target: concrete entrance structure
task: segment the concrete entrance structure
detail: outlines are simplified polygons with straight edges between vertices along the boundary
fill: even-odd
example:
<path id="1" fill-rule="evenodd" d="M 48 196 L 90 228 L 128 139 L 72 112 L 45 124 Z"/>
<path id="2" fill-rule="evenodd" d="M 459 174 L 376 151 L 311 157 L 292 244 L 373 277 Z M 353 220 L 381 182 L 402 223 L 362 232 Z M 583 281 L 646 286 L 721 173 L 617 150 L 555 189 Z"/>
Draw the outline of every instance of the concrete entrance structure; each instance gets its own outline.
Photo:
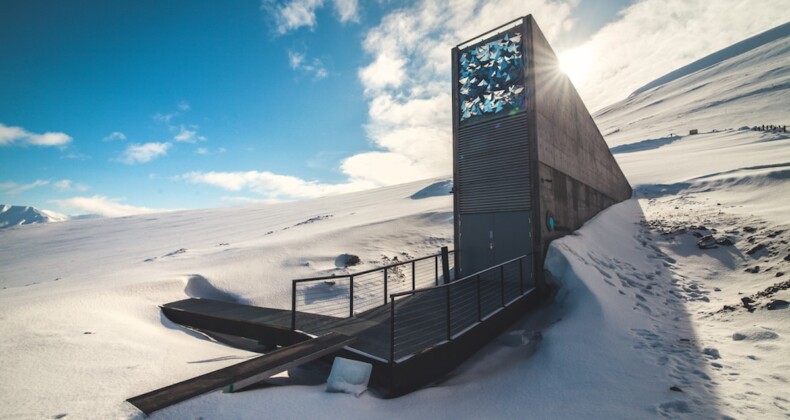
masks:
<path id="1" fill-rule="evenodd" d="M 580 97 L 568 78 L 560 69 L 558 59 L 533 18 L 530 14 L 458 45 L 452 52 L 453 70 L 453 142 L 455 201 L 455 240 L 457 277 L 461 278 L 520 255 L 532 255 L 531 279 L 540 290 L 542 284 L 543 262 L 550 241 L 573 231 L 602 210 L 631 196 L 632 190 Z"/>
<path id="2" fill-rule="evenodd" d="M 435 381 L 457 367 L 540 302 L 544 257 L 550 241 L 575 230 L 604 208 L 631 197 L 631 189 L 574 87 L 559 69 L 558 60 L 531 16 L 526 16 L 453 48 L 453 128 L 455 196 L 455 279 L 440 274 L 439 254 L 356 273 L 292 280 L 292 310 L 254 307 L 205 299 L 188 299 L 161 306 L 164 314 L 173 321 L 197 330 L 246 338 L 273 346 L 297 346 L 289 350 L 303 356 L 298 347 L 311 336 L 337 333 L 355 340 L 339 353 L 345 357 L 370 363 L 373 367 L 372 382 L 384 397 L 397 397 Z M 200 379 L 132 399 L 145 411 L 192 393 Z M 236 369 L 210 376 L 210 387 L 238 382 Z M 311 355 L 326 352 L 327 342 L 312 341 Z M 452 266 L 442 257 L 442 272 L 450 272 Z M 271 369 L 255 365 L 254 376 Z"/>

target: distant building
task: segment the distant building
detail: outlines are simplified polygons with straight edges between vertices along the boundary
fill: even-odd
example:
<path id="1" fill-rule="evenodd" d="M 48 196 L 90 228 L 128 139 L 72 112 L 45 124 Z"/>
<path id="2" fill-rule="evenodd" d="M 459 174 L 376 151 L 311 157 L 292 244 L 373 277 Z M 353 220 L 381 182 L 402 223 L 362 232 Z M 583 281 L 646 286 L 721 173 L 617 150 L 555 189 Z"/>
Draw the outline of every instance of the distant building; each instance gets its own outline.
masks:
<path id="1" fill-rule="evenodd" d="M 697 135 L 698 133 L 698 129 L 692 129 L 689 131 L 689 135 Z"/>

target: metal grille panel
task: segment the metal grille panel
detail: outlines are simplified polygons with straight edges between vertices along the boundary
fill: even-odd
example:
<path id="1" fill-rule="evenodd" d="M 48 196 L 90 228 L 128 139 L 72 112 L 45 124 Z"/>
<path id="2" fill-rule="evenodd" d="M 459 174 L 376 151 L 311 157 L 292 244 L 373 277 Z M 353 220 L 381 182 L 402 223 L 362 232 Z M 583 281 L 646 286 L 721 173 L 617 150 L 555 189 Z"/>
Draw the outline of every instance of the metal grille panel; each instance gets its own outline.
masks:
<path id="1" fill-rule="evenodd" d="M 530 177 L 527 120 L 526 115 L 517 115 L 458 129 L 458 178 L 456 182 L 460 214 L 508 212 L 515 211 L 528 211 L 530 207 Z"/>

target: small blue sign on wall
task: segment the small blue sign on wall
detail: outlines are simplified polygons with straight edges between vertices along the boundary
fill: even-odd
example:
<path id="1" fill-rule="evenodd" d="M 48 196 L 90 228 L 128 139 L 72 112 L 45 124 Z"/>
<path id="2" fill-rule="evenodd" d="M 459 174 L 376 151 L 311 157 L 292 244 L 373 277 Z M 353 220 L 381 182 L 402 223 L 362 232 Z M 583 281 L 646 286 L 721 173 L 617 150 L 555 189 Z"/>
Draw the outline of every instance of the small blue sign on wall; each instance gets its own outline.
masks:
<path id="1" fill-rule="evenodd" d="M 556 226 L 556 222 L 553 213 L 549 212 L 546 213 L 546 225 L 549 232 L 554 231 Z"/>

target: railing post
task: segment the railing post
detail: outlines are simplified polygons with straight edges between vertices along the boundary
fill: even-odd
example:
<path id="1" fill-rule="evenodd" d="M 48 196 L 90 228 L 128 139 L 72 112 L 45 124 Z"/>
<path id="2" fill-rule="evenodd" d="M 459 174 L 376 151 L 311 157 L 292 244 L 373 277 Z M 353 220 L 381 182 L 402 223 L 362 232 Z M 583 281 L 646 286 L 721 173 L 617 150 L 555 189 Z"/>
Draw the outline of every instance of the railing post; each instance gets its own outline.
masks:
<path id="1" fill-rule="evenodd" d="M 501 295 L 502 307 L 506 306 L 505 305 L 505 279 L 504 268 L 504 264 L 500 266 L 500 277 Z"/>
<path id="2" fill-rule="evenodd" d="M 480 274 L 476 275 L 477 297 L 477 305 L 478 321 L 482 321 L 481 295 L 480 276 Z"/>
<path id="3" fill-rule="evenodd" d="M 350 318 L 354 316 L 353 308 L 354 304 L 354 291 L 353 293 L 354 287 L 354 275 L 350 276 L 350 297 L 349 312 L 349 316 Z"/>
<path id="4" fill-rule="evenodd" d="M 387 303 L 388 280 L 388 270 L 386 267 L 384 270 L 384 305 L 388 304 Z"/>
<path id="5" fill-rule="evenodd" d="M 296 293 L 297 283 L 296 281 L 292 281 L 292 300 L 291 323 L 291 330 L 294 331 L 296 330 Z"/>
<path id="6" fill-rule="evenodd" d="M 395 357 L 395 298 L 391 296 L 390 299 L 390 307 L 391 305 L 390 312 L 390 363 L 394 363 Z"/>
<path id="7" fill-rule="evenodd" d="M 450 282 L 449 269 L 449 262 L 448 247 L 442 247 L 441 249 L 442 267 L 443 271 L 444 283 L 447 284 Z"/>
<path id="8" fill-rule="evenodd" d="M 451 314 L 450 291 L 450 286 L 446 286 L 446 300 L 447 322 L 447 339 L 451 341 Z"/>
<path id="9" fill-rule="evenodd" d="M 439 272 L 439 267 L 438 269 L 439 263 L 439 258 L 438 256 L 434 256 L 435 268 L 435 285 L 438 286 Z"/>
<path id="10" fill-rule="evenodd" d="M 523 269 L 523 265 L 524 257 L 519 258 L 519 272 L 520 290 L 520 294 L 523 295 L 524 293 L 524 282 Z"/>
<path id="11" fill-rule="evenodd" d="M 414 260 L 412 260 L 412 290 L 415 290 L 416 288 L 416 261 Z"/>

